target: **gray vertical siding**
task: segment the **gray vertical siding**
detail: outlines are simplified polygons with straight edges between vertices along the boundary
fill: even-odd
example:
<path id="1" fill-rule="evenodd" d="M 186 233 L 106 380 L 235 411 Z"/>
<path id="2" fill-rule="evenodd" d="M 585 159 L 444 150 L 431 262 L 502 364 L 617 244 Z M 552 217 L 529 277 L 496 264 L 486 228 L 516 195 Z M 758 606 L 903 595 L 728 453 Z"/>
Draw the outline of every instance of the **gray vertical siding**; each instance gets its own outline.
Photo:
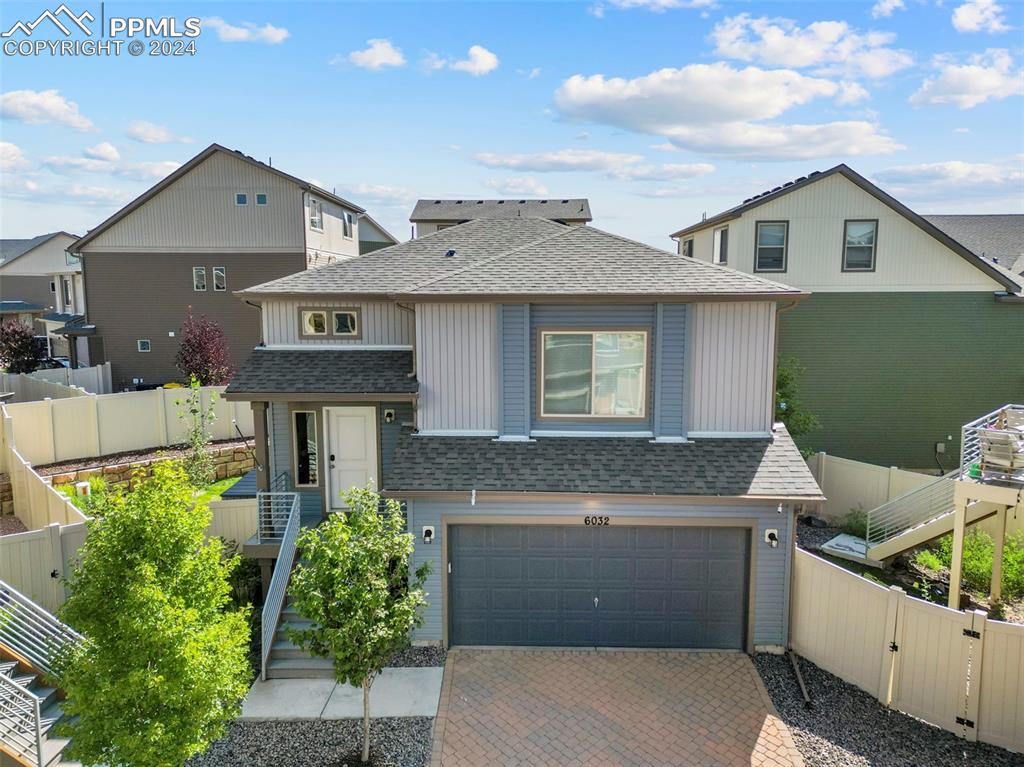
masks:
<path id="1" fill-rule="evenodd" d="M 704 506 L 640 503 L 610 500 L 589 502 L 585 505 L 577 503 L 477 503 L 474 507 L 467 502 L 416 500 L 409 503 L 409 530 L 416 536 L 415 565 L 430 561 L 432 568 L 426 587 L 428 598 L 424 626 L 416 631 L 414 639 L 437 642 L 443 638 L 442 600 L 447 598 L 442 589 L 442 570 L 447 563 L 440 561 L 444 531 L 441 525 L 441 517 L 476 516 L 580 516 L 598 514 L 614 515 L 620 524 L 628 524 L 628 517 L 735 519 L 757 518 L 758 525 L 752 545 L 757 552 L 753 582 L 755 591 L 754 645 L 786 645 L 788 618 L 790 538 L 792 514 L 787 508 L 780 514 L 775 506 L 748 507 L 744 506 Z M 436 540 L 428 546 L 422 543 L 421 530 L 424 525 L 434 525 Z M 773 549 L 763 542 L 766 529 L 778 529 L 779 545 Z"/>
<path id="2" fill-rule="evenodd" d="M 537 416 L 537 331 L 541 328 L 645 327 L 650 330 L 649 344 L 656 344 L 655 331 L 655 305 L 532 305 L 530 311 L 530 377 L 531 406 L 530 411 L 531 429 L 539 431 L 580 432 L 594 431 L 611 432 L 650 432 L 652 428 L 652 412 L 656 406 L 651 388 L 654 376 L 648 373 L 647 390 L 651 393 L 646 421 L 623 423 L 614 419 L 603 421 L 596 418 L 583 423 L 577 421 L 539 420 Z"/>
<path id="3" fill-rule="evenodd" d="M 404 424 L 411 424 L 413 417 L 412 403 L 404 402 L 402 403 L 381 403 L 379 407 L 379 440 L 381 455 L 381 486 L 386 488 L 393 462 L 394 450 Z M 384 421 L 384 409 L 394 409 L 396 413 L 395 421 L 389 424 Z"/>
<path id="4" fill-rule="evenodd" d="M 411 348 L 414 340 L 414 317 L 410 310 L 400 308 L 394 302 L 368 301 L 321 300 L 311 295 L 308 299 L 276 299 L 263 301 L 262 320 L 263 340 L 268 345 L 307 346 L 311 348 L 324 347 L 398 346 Z M 314 338 L 300 338 L 299 313 L 302 307 L 317 308 L 328 310 L 339 308 L 358 308 L 360 313 L 361 337 L 357 340 L 338 338 L 330 335 Z"/>
<path id="5" fill-rule="evenodd" d="M 288 476 L 286 490 L 295 490 L 299 493 L 301 511 L 303 519 L 315 519 L 322 515 L 323 511 L 322 497 L 320 488 L 301 489 L 296 490 L 293 483 L 292 448 L 292 439 L 288 403 L 272 402 L 269 406 L 269 429 L 271 437 L 272 452 L 270 458 L 270 478 L 272 482 L 284 471 Z M 310 407 L 309 409 L 317 410 L 317 426 L 322 454 L 323 432 L 322 413 L 319 412 L 319 408 Z"/>
<path id="6" fill-rule="evenodd" d="M 671 437 L 682 438 L 685 434 L 685 402 L 684 381 L 686 346 L 687 306 L 683 304 L 658 304 L 657 309 L 657 320 L 655 354 L 655 437 Z"/>
<path id="7" fill-rule="evenodd" d="M 502 396 L 502 415 L 501 434 L 509 436 L 527 436 L 529 429 L 530 393 L 528 382 L 529 368 L 529 324 L 530 308 L 528 304 L 510 304 L 499 307 L 500 316 Z"/>

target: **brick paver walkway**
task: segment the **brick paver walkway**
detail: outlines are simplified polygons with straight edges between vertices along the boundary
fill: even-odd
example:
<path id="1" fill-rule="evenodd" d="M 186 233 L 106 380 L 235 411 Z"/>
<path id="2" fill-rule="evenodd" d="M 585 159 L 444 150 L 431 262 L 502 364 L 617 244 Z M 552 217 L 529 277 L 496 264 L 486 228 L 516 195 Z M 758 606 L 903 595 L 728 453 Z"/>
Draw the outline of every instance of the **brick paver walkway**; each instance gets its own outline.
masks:
<path id="1" fill-rule="evenodd" d="M 788 729 L 779 718 L 750 659 L 743 654 L 658 652 L 453 650 L 448 656 L 434 736 L 431 767 L 611 767 L 712 766 L 804 767 Z"/>

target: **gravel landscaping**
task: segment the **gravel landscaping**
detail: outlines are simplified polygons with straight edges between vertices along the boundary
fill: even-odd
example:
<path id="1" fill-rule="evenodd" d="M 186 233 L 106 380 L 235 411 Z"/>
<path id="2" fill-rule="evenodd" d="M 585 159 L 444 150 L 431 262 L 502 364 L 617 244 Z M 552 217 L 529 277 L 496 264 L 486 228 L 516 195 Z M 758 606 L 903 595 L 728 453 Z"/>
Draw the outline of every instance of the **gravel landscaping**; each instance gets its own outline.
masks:
<path id="1" fill-rule="evenodd" d="M 796 527 L 796 537 L 798 546 L 805 550 L 812 551 L 816 551 L 824 544 L 843 532 L 839 527 L 819 527 L 806 523 L 802 517 Z"/>
<path id="2" fill-rule="evenodd" d="M 0 516 L 0 536 L 26 532 L 27 529 L 18 517 L 12 515 L 4 515 Z"/>
<path id="3" fill-rule="evenodd" d="M 235 722 L 229 725 L 226 737 L 212 745 L 207 752 L 188 761 L 186 767 L 322 767 L 359 767 L 359 752 L 362 742 L 362 720 L 351 719 L 330 721 L 258 722 Z M 423 767 L 429 761 L 433 718 L 428 717 L 374 719 L 371 723 L 371 764 L 375 767 Z"/>
<path id="4" fill-rule="evenodd" d="M 439 646 L 412 646 L 391 657 L 386 667 L 439 667 L 444 666 L 448 650 Z"/>
<path id="5" fill-rule="evenodd" d="M 32 468 L 41 476 L 49 476 L 106 466 L 114 466 L 158 459 L 177 459 L 186 455 L 190 449 L 186 444 L 143 450 L 129 451 L 95 457 L 84 458 L 36 466 Z M 209 450 L 216 450 L 230 447 L 252 449 L 253 443 L 252 439 L 229 439 L 210 441 Z"/>
<path id="6" fill-rule="evenodd" d="M 784 655 L 762 654 L 755 655 L 755 664 L 781 717 L 791 730 L 796 744 L 808 767 L 909 767 L 917 765 L 932 767 L 1024 767 L 1024 757 L 987 744 L 967 742 L 950 733 L 899 712 L 885 708 L 869 695 L 801 658 L 800 666 L 813 706 L 806 709 L 789 659 Z"/>

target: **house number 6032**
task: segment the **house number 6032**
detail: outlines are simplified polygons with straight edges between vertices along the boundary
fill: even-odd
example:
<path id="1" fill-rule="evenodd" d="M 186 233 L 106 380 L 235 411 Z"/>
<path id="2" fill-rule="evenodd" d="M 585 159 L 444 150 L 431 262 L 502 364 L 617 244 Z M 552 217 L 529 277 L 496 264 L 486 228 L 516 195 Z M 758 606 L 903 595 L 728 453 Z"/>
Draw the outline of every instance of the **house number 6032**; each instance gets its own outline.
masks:
<path id="1" fill-rule="evenodd" d="M 584 521 L 585 525 L 598 526 L 608 526 L 610 523 L 610 518 L 607 516 L 585 516 Z"/>

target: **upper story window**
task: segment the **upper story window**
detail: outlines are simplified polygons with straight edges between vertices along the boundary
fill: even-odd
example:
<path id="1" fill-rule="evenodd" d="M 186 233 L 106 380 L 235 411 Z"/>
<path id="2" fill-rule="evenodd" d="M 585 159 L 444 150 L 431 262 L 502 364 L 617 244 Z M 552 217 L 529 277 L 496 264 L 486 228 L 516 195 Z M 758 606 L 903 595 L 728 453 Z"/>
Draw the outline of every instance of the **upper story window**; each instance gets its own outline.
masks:
<path id="1" fill-rule="evenodd" d="M 788 226 L 788 221 L 758 221 L 756 227 L 754 272 L 785 272 L 787 268 Z"/>
<path id="2" fill-rule="evenodd" d="M 264 206 L 268 204 L 268 195 L 265 193 L 257 193 L 255 196 L 255 202 L 257 206 Z"/>
<path id="3" fill-rule="evenodd" d="M 293 411 L 293 425 L 295 469 L 295 476 L 294 483 L 296 487 L 308 487 L 318 485 L 318 440 L 316 424 L 316 413 L 312 411 Z"/>
<path id="4" fill-rule="evenodd" d="M 647 407 L 648 330 L 598 331 L 541 331 L 540 344 L 541 353 L 538 394 L 540 417 L 552 419 L 645 419 Z"/>
<path id="5" fill-rule="evenodd" d="M 683 256 L 693 258 L 693 247 L 694 243 L 693 238 L 687 238 L 689 239 L 682 240 L 679 245 L 679 253 Z"/>
<path id="6" fill-rule="evenodd" d="M 151 351 L 151 341 L 148 339 L 137 339 L 137 351 L 144 353 Z"/>
<path id="7" fill-rule="evenodd" d="M 844 224 L 844 245 L 842 271 L 874 271 L 875 266 L 878 220 L 847 220 Z"/>
<path id="8" fill-rule="evenodd" d="M 354 222 L 354 218 L 352 213 L 348 211 L 343 211 L 342 217 L 343 223 L 343 236 L 348 239 L 353 238 Z"/>
<path id="9" fill-rule="evenodd" d="M 70 279 L 65 277 L 66 278 L 61 278 L 62 294 L 64 309 L 67 310 L 72 306 L 72 287 Z"/>
<path id="10" fill-rule="evenodd" d="M 236 205 L 243 206 L 248 204 L 248 195 L 245 193 L 236 193 L 235 198 Z"/>
<path id="11" fill-rule="evenodd" d="M 727 264 L 728 252 L 728 227 L 714 230 L 713 239 L 713 263 L 722 265 Z"/>
<path id="12" fill-rule="evenodd" d="M 352 338 L 358 338 L 361 334 L 358 309 L 333 310 L 333 335 L 338 336 Z"/>
<path id="13" fill-rule="evenodd" d="M 194 291 L 207 291 L 207 285 L 206 268 L 202 266 L 195 266 L 193 269 L 193 287 Z"/>
<path id="14" fill-rule="evenodd" d="M 315 337 L 327 335 L 327 314 L 326 310 L 314 309 L 301 309 L 299 313 L 300 315 L 300 337 Z"/>
<path id="15" fill-rule="evenodd" d="M 227 291 L 226 282 L 226 267 L 222 266 L 216 266 L 212 268 L 213 282 L 213 290 L 219 292 Z"/>
<path id="16" fill-rule="evenodd" d="M 311 228 L 319 231 L 323 231 L 322 203 L 315 199 L 310 199 L 309 208 L 309 224 Z"/>
<path id="17" fill-rule="evenodd" d="M 52 293 L 56 293 L 56 282 L 54 281 L 50 281 L 49 285 L 51 294 Z"/>

